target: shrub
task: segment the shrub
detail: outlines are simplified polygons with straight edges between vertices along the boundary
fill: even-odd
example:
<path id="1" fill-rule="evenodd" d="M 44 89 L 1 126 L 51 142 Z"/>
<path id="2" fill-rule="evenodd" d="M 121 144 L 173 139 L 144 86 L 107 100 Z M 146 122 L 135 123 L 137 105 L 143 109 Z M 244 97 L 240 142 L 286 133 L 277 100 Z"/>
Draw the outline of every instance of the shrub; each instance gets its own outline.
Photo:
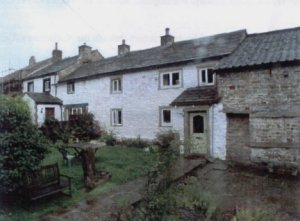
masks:
<path id="1" fill-rule="evenodd" d="M 117 142 L 117 139 L 115 135 L 111 130 L 109 133 L 104 133 L 101 138 L 101 140 L 105 142 L 106 144 L 106 145 L 110 146 L 114 146 Z"/>
<path id="2" fill-rule="evenodd" d="M 1 190 L 7 193 L 16 191 L 22 184 L 22 174 L 37 168 L 44 157 L 47 151 L 45 140 L 39 130 L 34 126 L 32 122 L 29 108 L 25 102 L 20 98 L 14 98 L 2 95 L 0 98 L 0 182 Z"/>
<path id="3" fill-rule="evenodd" d="M 129 147 L 144 148 L 149 146 L 151 142 L 147 140 L 141 139 L 141 137 L 139 136 L 136 138 L 124 138 L 116 142 L 119 144 L 119 145 Z"/>
<path id="4" fill-rule="evenodd" d="M 174 148 L 179 148 L 180 142 L 179 138 L 179 134 L 171 130 L 169 130 L 169 131 L 157 133 L 156 135 L 156 139 L 155 143 L 161 148 L 167 148 L 169 147 L 174 146 Z"/>
<path id="5" fill-rule="evenodd" d="M 101 137 L 102 131 L 97 121 L 94 120 L 94 116 L 91 112 L 86 114 L 78 115 L 74 116 L 67 122 L 59 122 L 58 120 L 51 118 L 46 120 L 41 128 L 42 131 L 45 136 L 54 143 L 59 140 L 63 141 L 64 143 L 68 143 L 69 140 L 75 137 L 83 141 L 88 141 Z"/>
<path id="6" fill-rule="evenodd" d="M 71 129 L 73 136 L 80 139 L 81 140 L 87 141 L 98 138 L 100 137 L 102 132 L 100 127 L 98 123 L 94 119 L 94 115 L 91 113 L 86 113 L 81 115 L 77 115 L 73 117 L 69 121 L 69 126 Z"/>

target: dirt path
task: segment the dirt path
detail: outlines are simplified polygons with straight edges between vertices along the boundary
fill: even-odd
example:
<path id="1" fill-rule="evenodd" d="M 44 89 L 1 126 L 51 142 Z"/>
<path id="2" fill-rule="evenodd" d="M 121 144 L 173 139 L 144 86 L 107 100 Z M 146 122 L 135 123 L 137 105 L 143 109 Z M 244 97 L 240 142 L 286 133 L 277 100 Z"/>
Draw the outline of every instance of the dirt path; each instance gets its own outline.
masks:
<path id="1" fill-rule="evenodd" d="M 290 215 L 292 217 L 296 218 L 296 220 L 300 220 L 300 177 L 286 177 L 273 175 L 266 172 L 260 172 L 238 168 L 230 168 L 221 162 L 213 164 L 208 164 L 205 168 L 197 170 L 196 175 L 199 179 L 199 183 L 203 190 L 210 192 L 216 197 L 220 207 L 225 211 L 229 211 L 236 207 L 261 208 L 266 208 L 272 211 L 279 212 Z"/>

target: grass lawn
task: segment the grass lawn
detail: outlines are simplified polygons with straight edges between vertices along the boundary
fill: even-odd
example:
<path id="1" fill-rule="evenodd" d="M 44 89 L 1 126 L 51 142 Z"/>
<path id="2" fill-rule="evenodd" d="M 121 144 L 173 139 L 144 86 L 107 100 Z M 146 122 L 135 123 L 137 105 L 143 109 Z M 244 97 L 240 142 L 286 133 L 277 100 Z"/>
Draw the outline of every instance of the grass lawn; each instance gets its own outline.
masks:
<path id="1" fill-rule="evenodd" d="M 145 152 L 144 150 L 136 148 L 118 147 L 105 147 L 97 151 L 96 156 L 96 166 L 97 170 L 109 171 L 112 176 L 110 180 L 99 185 L 90 192 L 86 192 L 84 189 L 83 172 L 80 160 L 73 160 L 73 164 L 71 168 L 68 168 L 62 158 L 62 155 L 55 149 L 51 149 L 51 151 L 42 163 L 44 164 L 59 163 L 61 173 L 72 177 L 72 197 L 61 195 L 48 198 L 42 199 L 28 209 L 22 208 L 19 202 L 15 202 L 3 205 L 0 204 L 0 221 L 8 220 L 29 221 L 36 220 L 43 215 L 58 209 L 66 208 L 82 200 L 111 190 L 121 184 L 134 179 L 145 174 L 156 162 L 156 157 L 154 153 Z"/>

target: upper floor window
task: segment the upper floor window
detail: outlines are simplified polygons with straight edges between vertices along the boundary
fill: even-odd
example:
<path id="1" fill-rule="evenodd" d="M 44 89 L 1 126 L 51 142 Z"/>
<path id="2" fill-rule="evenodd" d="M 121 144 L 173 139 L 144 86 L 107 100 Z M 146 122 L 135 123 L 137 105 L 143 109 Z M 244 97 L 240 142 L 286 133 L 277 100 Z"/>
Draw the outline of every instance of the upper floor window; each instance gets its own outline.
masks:
<path id="1" fill-rule="evenodd" d="M 161 88 L 165 88 L 178 87 L 181 85 L 181 75 L 179 71 L 175 71 L 173 72 L 169 72 L 161 73 Z"/>
<path id="2" fill-rule="evenodd" d="M 75 91 L 75 83 L 73 82 L 69 83 L 67 83 L 67 93 L 69 94 L 73 94 Z"/>
<path id="3" fill-rule="evenodd" d="M 43 81 L 43 92 L 50 92 L 51 90 L 51 79 L 49 78 L 45 79 Z"/>
<path id="4" fill-rule="evenodd" d="M 111 93 L 121 93 L 122 91 L 122 78 L 115 78 L 111 79 Z"/>
<path id="5" fill-rule="evenodd" d="M 213 69 L 205 68 L 203 69 L 199 69 L 199 81 L 200 85 L 214 85 L 215 79 L 214 79 L 215 77 L 215 73 L 214 75 Z"/>
<path id="6" fill-rule="evenodd" d="M 170 108 L 161 108 L 160 111 L 160 126 L 171 126 L 172 121 L 171 110 Z"/>
<path id="7" fill-rule="evenodd" d="M 27 92 L 34 92 L 34 82 L 32 81 L 30 82 L 28 82 L 27 85 Z"/>
<path id="8" fill-rule="evenodd" d="M 120 109 L 112 109 L 111 112 L 111 121 L 113 122 L 111 122 L 113 126 L 121 126 L 122 124 L 122 110 Z"/>

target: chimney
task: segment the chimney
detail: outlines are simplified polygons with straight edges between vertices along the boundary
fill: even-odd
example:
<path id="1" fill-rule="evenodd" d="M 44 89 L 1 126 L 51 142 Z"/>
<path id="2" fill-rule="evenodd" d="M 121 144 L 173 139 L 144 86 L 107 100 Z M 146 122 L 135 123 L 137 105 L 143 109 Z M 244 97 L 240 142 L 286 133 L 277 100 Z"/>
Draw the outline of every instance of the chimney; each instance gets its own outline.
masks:
<path id="1" fill-rule="evenodd" d="M 170 45 L 173 43 L 174 43 L 174 38 L 175 40 L 174 36 L 170 35 L 169 33 L 170 29 L 168 28 L 166 28 L 165 31 L 166 32 L 164 36 L 161 36 L 161 46 Z"/>
<path id="2" fill-rule="evenodd" d="M 62 51 L 60 50 L 58 50 L 58 44 L 56 41 L 55 46 L 55 48 L 52 52 L 52 60 L 53 62 L 58 61 L 62 59 Z"/>
<path id="3" fill-rule="evenodd" d="M 33 56 L 31 56 L 29 60 L 29 66 L 33 66 L 36 62 L 35 57 Z"/>
<path id="4" fill-rule="evenodd" d="M 118 45 L 118 54 L 119 56 L 127 54 L 129 51 L 130 53 L 130 46 L 126 44 L 124 39 L 123 38 L 122 43 L 121 45 Z"/>
<path id="5" fill-rule="evenodd" d="M 79 59 L 80 59 L 84 62 L 91 60 L 92 56 L 92 47 L 86 45 L 86 43 L 82 44 L 84 45 L 79 46 Z"/>

